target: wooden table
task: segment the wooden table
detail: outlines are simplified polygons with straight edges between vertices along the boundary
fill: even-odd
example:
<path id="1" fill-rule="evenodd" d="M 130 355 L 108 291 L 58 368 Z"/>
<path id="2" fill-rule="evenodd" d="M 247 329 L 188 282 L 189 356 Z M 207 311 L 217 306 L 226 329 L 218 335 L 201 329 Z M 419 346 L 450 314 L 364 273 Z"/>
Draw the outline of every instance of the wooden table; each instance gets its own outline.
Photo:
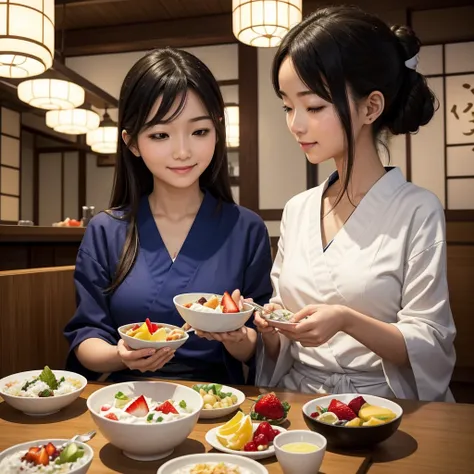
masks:
<path id="1" fill-rule="evenodd" d="M 400 402 L 406 411 L 399 431 L 391 438 L 373 450 L 357 452 L 327 452 L 320 471 L 325 474 L 404 473 L 439 473 L 452 474 L 474 472 L 474 405 L 461 405 L 437 403 Z M 41 438 L 69 438 L 78 433 L 83 433 L 95 428 L 93 421 L 87 410 L 86 397 L 103 385 L 91 383 L 86 388 L 80 398 L 70 406 L 55 415 L 43 418 L 29 417 L 7 406 L 4 402 L 0 403 L 0 451 L 18 443 Z M 94 450 L 95 456 L 90 472 L 94 474 L 116 473 L 127 474 L 156 473 L 159 466 L 168 460 L 152 462 L 138 462 L 127 458 L 98 432 L 95 438 L 89 443 Z M 205 441 L 205 432 L 226 420 L 201 420 L 196 426 L 189 438 L 176 449 L 172 457 L 195 453 L 214 451 Z M 315 396 L 288 392 L 276 391 L 278 397 L 292 404 L 287 429 L 307 429 L 301 413 L 301 406 Z M 276 459 L 273 457 L 262 461 L 271 474 L 283 473 Z M 254 387 L 239 387 L 250 398 L 254 398 L 264 391 Z M 253 402 L 247 399 L 241 407 L 247 413 Z"/>

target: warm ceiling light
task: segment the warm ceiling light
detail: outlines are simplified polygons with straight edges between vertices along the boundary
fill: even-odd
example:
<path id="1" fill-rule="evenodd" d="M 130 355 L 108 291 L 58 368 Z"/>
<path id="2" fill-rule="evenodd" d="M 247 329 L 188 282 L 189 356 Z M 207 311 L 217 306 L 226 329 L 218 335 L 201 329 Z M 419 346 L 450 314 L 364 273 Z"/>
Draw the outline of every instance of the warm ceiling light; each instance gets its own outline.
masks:
<path id="1" fill-rule="evenodd" d="M 233 0 L 233 32 L 236 38 L 243 43 L 257 47 L 273 47 L 278 46 L 282 39 L 292 26 L 300 22 L 302 18 L 302 0 Z"/>
<path id="2" fill-rule="evenodd" d="M 52 66 L 54 54 L 54 39 L 55 35 L 54 24 L 54 0 L 0 0 L 0 76 L 11 78 L 22 78 L 34 76 L 41 74 Z"/>
<path id="3" fill-rule="evenodd" d="M 100 123 L 100 118 L 98 114 L 90 110 L 84 109 L 73 109 L 71 110 L 51 110 L 46 113 L 46 122 L 47 126 L 53 129 L 57 132 L 74 135 L 83 134 L 98 128 Z"/>
<path id="4" fill-rule="evenodd" d="M 236 105 L 227 105 L 225 108 L 226 122 L 226 140 L 227 146 L 233 148 L 238 147 L 240 142 L 239 121 L 239 107 Z"/>
<path id="5" fill-rule="evenodd" d="M 44 79 L 42 78 L 23 81 L 18 86 L 17 90 L 19 99 L 33 107 L 51 110 L 59 110 L 72 109 L 80 106 L 84 103 L 85 97 L 85 92 L 83 88 L 78 85 L 68 81 L 56 79 Z"/>
<path id="6" fill-rule="evenodd" d="M 87 145 L 89 145 L 94 152 L 104 154 L 114 154 L 117 152 L 118 136 L 118 130 L 116 122 L 114 122 L 106 111 L 98 129 L 92 131 L 87 133 L 86 140 Z"/>

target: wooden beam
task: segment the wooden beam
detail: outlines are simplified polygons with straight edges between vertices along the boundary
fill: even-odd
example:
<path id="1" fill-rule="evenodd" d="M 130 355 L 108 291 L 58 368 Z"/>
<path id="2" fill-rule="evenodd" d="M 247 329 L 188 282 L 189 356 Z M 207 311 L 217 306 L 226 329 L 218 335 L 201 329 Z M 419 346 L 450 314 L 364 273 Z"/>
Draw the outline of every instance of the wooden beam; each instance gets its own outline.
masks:
<path id="1" fill-rule="evenodd" d="M 145 50 L 164 46 L 179 47 L 186 47 L 233 43 L 237 41 L 232 32 L 231 14 L 222 14 L 202 17 L 151 22 L 73 30 L 67 30 L 65 37 L 65 43 L 64 52 L 66 57 L 74 56 L 115 53 Z"/>
<path id="2" fill-rule="evenodd" d="M 112 3 L 118 3 L 128 1 L 130 0 L 55 0 L 55 6 L 58 7 L 62 7 L 63 5 L 70 6 L 85 6 L 101 4 Z"/>

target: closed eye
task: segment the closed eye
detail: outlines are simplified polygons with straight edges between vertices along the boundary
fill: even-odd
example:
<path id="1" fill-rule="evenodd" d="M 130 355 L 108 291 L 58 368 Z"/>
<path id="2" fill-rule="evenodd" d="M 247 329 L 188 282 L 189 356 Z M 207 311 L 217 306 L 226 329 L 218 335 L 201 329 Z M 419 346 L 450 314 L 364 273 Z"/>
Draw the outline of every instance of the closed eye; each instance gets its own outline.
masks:
<path id="1" fill-rule="evenodd" d="M 325 107 L 326 106 L 322 106 L 318 107 L 308 108 L 307 111 L 311 113 L 316 113 L 323 110 Z"/>
<path id="2" fill-rule="evenodd" d="M 199 129 L 192 134 L 196 136 L 200 136 L 202 137 L 207 135 L 210 131 L 210 129 Z"/>

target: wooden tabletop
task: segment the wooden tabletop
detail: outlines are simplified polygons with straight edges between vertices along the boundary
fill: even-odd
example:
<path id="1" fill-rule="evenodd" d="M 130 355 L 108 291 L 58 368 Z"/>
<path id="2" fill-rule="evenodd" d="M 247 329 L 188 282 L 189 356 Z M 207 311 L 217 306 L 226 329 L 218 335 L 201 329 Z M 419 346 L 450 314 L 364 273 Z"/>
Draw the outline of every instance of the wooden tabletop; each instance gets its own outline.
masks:
<path id="1" fill-rule="evenodd" d="M 371 451 L 351 452 L 326 452 L 320 472 L 325 474 L 404 473 L 463 473 L 474 472 L 474 405 L 406 402 L 401 401 L 405 414 L 399 430 L 394 436 Z M 103 385 L 90 383 L 77 401 L 57 414 L 42 418 L 30 417 L 15 410 L 4 403 L 0 403 L 0 451 L 16 444 L 40 438 L 69 438 L 78 433 L 83 433 L 95 428 L 93 421 L 87 410 L 85 398 Z M 221 420 L 200 420 L 189 437 L 167 460 L 152 462 L 138 462 L 127 458 L 98 432 L 95 438 L 89 443 L 94 450 L 95 456 L 90 472 L 94 474 L 118 473 L 127 474 L 155 473 L 160 465 L 171 458 L 187 454 L 215 451 L 207 444 L 204 437 L 208 430 L 225 422 L 228 418 Z M 289 402 L 291 407 L 287 429 L 307 429 L 301 413 L 301 406 L 315 396 L 281 391 L 276 390 L 278 397 Z M 276 459 L 273 457 L 262 461 L 271 474 L 283 473 Z M 250 398 L 254 398 L 264 391 L 254 387 L 238 387 Z M 247 413 L 253 402 L 247 399 L 241 407 Z M 191 383 L 182 382 L 189 387 Z"/>

